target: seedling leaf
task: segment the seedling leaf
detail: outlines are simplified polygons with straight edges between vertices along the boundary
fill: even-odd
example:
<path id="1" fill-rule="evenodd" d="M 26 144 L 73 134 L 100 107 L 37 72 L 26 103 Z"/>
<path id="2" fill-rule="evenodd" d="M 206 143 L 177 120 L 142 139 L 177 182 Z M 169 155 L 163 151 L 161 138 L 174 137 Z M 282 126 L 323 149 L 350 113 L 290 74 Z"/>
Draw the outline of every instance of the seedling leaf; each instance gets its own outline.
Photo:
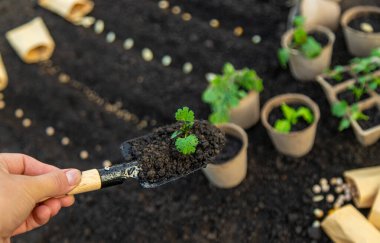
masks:
<path id="1" fill-rule="evenodd" d="M 297 115 L 296 110 L 284 103 L 281 105 L 281 109 L 285 118 L 293 125 L 297 123 Z"/>
<path id="2" fill-rule="evenodd" d="M 350 121 L 348 119 L 344 118 L 340 121 L 339 127 L 339 131 L 342 131 L 350 127 Z"/>
<path id="3" fill-rule="evenodd" d="M 178 109 L 175 115 L 176 120 L 179 121 L 191 123 L 194 122 L 194 112 L 192 111 L 187 107 L 183 107 L 182 109 Z"/>
<path id="4" fill-rule="evenodd" d="M 183 138 L 177 138 L 175 144 L 178 151 L 185 155 L 188 155 L 193 153 L 196 151 L 196 147 L 198 144 L 198 138 L 193 134 Z"/>
<path id="5" fill-rule="evenodd" d="M 320 55 L 322 48 L 320 44 L 312 37 L 308 37 L 305 43 L 301 46 L 301 50 L 307 58 L 312 59 Z"/>
<path id="6" fill-rule="evenodd" d="M 288 120 L 284 119 L 280 119 L 275 122 L 275 126 L 274 127 L 276 131 L 283 133 L 289 133 L 291 129 L 291 124 Z"/>
<path id="7" fill-rule="evenodd" d="M 344 101 L 337 102 L 333 104 L 331 111 L 334 116 L 338 117 L 342 117 L 346 114 L 348 107 L 348 106 L 347 102 L 343 100 Z"/>
<path id="8" fill-rule="evenodd" d="M 289 54 L 290 56 L 289 49 L 287 48 L 282 48 L 278 50 L 278 59 L 281 66 L 281 67 L 285 69 L 287 66 L 287 64 L 289 60 Z"/>
<path id="9" fill-rule="evenodd" d="M 313 114 L 310 109 L 309 109 L 305 107 L 300 107 L 297 111 L 296 117 L 297 115 L 297 117 L 301 117 L 309 124 L 311 124 L 313 122 L 314 118 Z"/>

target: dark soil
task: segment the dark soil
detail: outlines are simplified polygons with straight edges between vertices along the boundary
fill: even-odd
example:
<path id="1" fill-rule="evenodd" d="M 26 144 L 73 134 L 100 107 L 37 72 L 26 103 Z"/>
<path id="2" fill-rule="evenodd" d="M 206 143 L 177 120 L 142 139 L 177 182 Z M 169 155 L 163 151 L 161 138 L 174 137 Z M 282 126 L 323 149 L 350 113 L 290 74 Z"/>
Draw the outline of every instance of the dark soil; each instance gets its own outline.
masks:
<path id="1" fill-rule="evenodd" d="M 242 146 L 242 141 L 234 136 L 228 135 L 227 133 L 226 138 L 226 144 L 219 155 L 213 160 L 213 163 L 216 164 L 222 164 L 228 161 L 236 156 L 239 152 Z"/>
<path id="2" fill-rule="evenodd" d="M 380 14 L 374 13 L 370 13 L 365 15 L 359 16 L 349 22 L 348 24 L 350 27 L 360 31 L 364 31 L 361 28 L 361 24 L 363 23 L 367 23 L 371 25 L 373 28 L 375 33 L 380 32 Z"/>
<path id="3" fill-rule="evenodd" d="M 190 133 L 196 135 L 199 141 L 195 154 L 184 155 L 177 151 L 175 144 L 175 139 L 171 139 L 171 135 L 181 127 L 181 123 L 178 123 L 156 129 L 152 134 L 141 139 L 137 139 L 127 143 L 131 144 L 131 157 L 137 159 L 142 169 L 139 173 L 139 177 L 142 182 L 155 183 L 161 183 L 174 177 L 178 177 L 186 175 L 207 165 L 210 160 L 217 156 L 224 147 L 225 143 L 225 136 L 219 129 L 205 121 L 196 121 Z"/>
<path id="4" fill-rule="evenodd" d="M 270 112 L 268 119 L 269 124 L 270 124 L 273 128 L 277 120 L 282 119 L 284 119 L 284 115 L 283 114 L 280 106 L 275 108 Z M 309 126 L 310 126 L 304 119 L 300 118 L 297 123 L 297 124 L 291 126 L 291 132 L 304 130 L 305 129 Z M 301 105 L 293 104 L 286 104 L 289 106 L 296 109 L 300 107 L 301 107 Z"/>
<path id="5" fill-rule="evenodd" d="M 325 79 L 329 84 L 333 86 L 348 80 L 352 79 L 352 75 L 348 72 L 344 72 L 342 75 L 343 79 L 340 81 L 338 81 L 332 78 L 328 78 L 326 77 Z"/>
<path id="6" fill-rule="evenodd" d="M 363 111 L 363 113 L 368 116 L 369 116 L 369 120 L 367 121 L 363 120 L 359 120 L 358 122 L 362 129 L 365 130 L 372 128 L 379 125 L 380 123 L 380 113 L 377 107 L 373 107 L 371 108 Z"/>
<path id="7" fill-rule="evenodd" d="M 361 99 L 357 100 L 354 94 L 349 89 L 338 94 L 338 99 L 341 100 L 345 100 L 350 104 L 356 103 L 364 100 L 370 97 L 371 96 L 367 93 L 365 93 L 359 98 Z"/>

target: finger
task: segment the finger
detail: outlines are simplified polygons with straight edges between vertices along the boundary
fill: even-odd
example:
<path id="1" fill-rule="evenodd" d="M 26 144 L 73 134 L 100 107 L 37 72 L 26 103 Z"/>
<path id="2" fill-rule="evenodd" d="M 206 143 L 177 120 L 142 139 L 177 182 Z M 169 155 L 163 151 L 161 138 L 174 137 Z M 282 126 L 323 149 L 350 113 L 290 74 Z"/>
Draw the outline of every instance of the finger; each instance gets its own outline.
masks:
<path id="1" fill-rule="evenodd" d="M 49 207 L 45 205 L 41 205 L 36 207 L 24 222 L 24 223 L 17 228 L 13 233 L 12 236 L 26 232 L 32 230 L 45 224 L 48 222 L 51 216 L 51 212 Z"/>
<path id="2" fill-rule="evenodd" d="M 48 207 L 49 207 L 51 214 L 50 216 L 52 217 L 56 215 L 57 215 L 60 210 L 62 206 L 61 207 L 61 203 L 60 199 L 53 198 L 48 200 L 47 200 L 42 203 L 42 205 L 44 205 Z"/>
<path id="3" fill-rule="evenodd" d="M 22 154 L 3 153 L 0 157 L 0 163 L 7 169 L 9 173 L 13 174 L 28 175 L 32 176 L 37 175 L 43 174 L 59 169 L 56 167 L 51 165 L 45 164 L 29 156 Z"/>
<path id="4" fill-rule="evenodd" d="M 62 207 L 68 207 L 72 206 L 75 202 L 75 197 L 71 195 L 70 196 L 66 196 L 62 198 L 60 198 L 60 202 Z"/>

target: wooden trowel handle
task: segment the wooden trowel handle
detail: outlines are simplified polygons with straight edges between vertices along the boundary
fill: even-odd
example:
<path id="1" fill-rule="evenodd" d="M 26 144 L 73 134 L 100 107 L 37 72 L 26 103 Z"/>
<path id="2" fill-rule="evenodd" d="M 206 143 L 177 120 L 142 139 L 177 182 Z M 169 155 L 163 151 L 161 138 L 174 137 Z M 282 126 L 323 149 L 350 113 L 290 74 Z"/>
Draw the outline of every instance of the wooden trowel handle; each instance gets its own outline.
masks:
<path id="1" fill-rule="evenodd" d="M 78 186 L 76 186 L 73 190 L 66 194 L 70 195 L 73 195 L 82 193 L 87 192 L 98 190 L 102 188 L 102 184 L 101 177 L 98 170 L 96 169 L 90 169 L 92 170 L 83 171 L 82 174 L 81 180 Z"/>

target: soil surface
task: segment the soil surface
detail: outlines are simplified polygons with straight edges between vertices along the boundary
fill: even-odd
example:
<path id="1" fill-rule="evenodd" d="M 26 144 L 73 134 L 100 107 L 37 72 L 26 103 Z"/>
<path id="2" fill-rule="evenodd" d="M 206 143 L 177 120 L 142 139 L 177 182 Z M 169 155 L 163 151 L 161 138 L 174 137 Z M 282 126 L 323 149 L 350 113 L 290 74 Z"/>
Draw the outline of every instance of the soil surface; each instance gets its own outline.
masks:
<path id="1" fill-rule="evenodd" d="M 322 47 L 324 47 L 328 44 L 329 40 L 327 35 L 325 33 L 318 31 L 314 31 L 307 34 L 310 34 L 308 35 L 314 38 L 318 43 L 320 43 Z"/>
<path id="2" fill-rule="evenodd" d="M 376 32 L 374 33 L 380 32 L 380 14 L 374 13 L 370 13 L 362 16 L 360 16 L 350 21 L 348 24 L 350 27 L 360 31 L 363 31 L 361 27 L 362 24 L 365 23 L 370 24 L 373 28 L 373 32 Z"/>
<path id="3" fill-rule="evenodd" d="M 352 79 L 352 75 L 348 72 L 344 72 L 343 74 L 342 72 L 342 80 L 338 81 L 332 78 L 328 78 L 326 77 L 325 79 L 329 84 L 333 86 L 338 84 L 339 83 L 343 83 L 341 82 L 347 81 L 351 79 Z"/>
<path id="4" fill-rule="evenodd" d="M 307 231 L 314 220 L 310 188 L 322 177 L 328 178 L 341 175 L 345 170 L 380 164 L 380 142 L 366 148 L 359 145 L 351 129 L 338 133 L 339 120 L 332 117 L 330 107 L 320 86 L 315 82 L 296 82 L 288 70 L 281 69 L 276 56 L 282 35 L 285 31 L 289 10 L 288 1 L 268 0 L 208 0 L 170 0 L 171 6 L 178 5 L 183 12 L 189 12 L 193 19 L 184 22 L 180 15 L 173 15 L 170 10 L 159 10 L 156 0 L 119 0 L 107 1 L 95 0 L 95 9 L 90 15 L 105 21 L 105 32 L 98 35 L 93 30 L 73 25 L 56 15 L 37 6 L 35 0 L 1 0 L 0 5 L 0 50 L 10 78 L 9 87 L 3 92 L 6 105 L 0 112 L 0 151 L 25 153 L 62 168 L 77 168 L 83 170 L 102 167 L 104 159 L 115 163 L 124 162 L 118 147 L 123 141 L 148 134 L 156 127 L 172 123 L 174 114 L 178 107 L 189 106 L 200 119 L 207 119 L 210 110 L 201 100 L 201 95 L 208 84 L 204 74 L 211 72 L 219 73 L 225 62 L 231 62 L 236 68 L 253 67 L 263 79 L 265 88 L 260 97 L 262 104 L 275 95 L 291 92 L 302 93 L 311 97 L 321 108 L 321 117 L 313 151 L 298 160 L 277 153 L 262 124 L 258 124 L 247 131 L 249 139 L 248 156 L 248 173 L 246 179 L 236 188 L 224 190 L 212 186 L 200 171 L 156 189 L 143 189 L 134 179 L 119 186 L 77 196 L 75 205 L 62 211 L 45 226 L 14 238 L 12 242 L 101 242 L 255 242 L 276 243 L 331 242 L 318 228 L 319 238 Z M 4 37 L 6 31 L 25 23 L 38 15 L 43 18 L 56 43 L 56 48 L 49 68 L 22 63 Z M 104 107 L 92 101 L 73 85 L 58 81 L 62 72 L 94 91 L 108 102 L 128 111 L 127 119 L 120 119 L 110 106 Z M 338 29 L 331 65 L 346 65 L 351 58 L 346 47 L 341 29 Z M 342 11 L 359 3 L 380 5 L 378 0 L 344 0 Z M 17 108 L 23 109 L 25 118 L 31 118 L 32 125 L 26 129 L 14 114 Z M 141 58 L 141 50 L 146 47 L 153 51 L 154 59 L 148 63 Z M 134 38 L 134 47 L 127 51 L 122 48 L 125 38 Z M 116 32 L 116 41 L 108 44 L 104 38 L 109 31 Z M 160 63 L 164 54 L 172 56 L 172 64 L 166 67 Z M 188 75 L 182 72 L 184 62 L 192 62 L 193 70 Z M 241 37 L 236 37 L 232 30 L 237 26 L 241 26 L 245 29 Z M 209 22 L 213 17 L 220 20 L 220 28 L 211 28 Z M 55 136 L 46 136 L 45 130 L 49 125 L 55 128 Z M 255 34 L 261 37 L 261 43 L 253 44 L 251 39 Z M 82 150 L 88 151 L 89 159 L 81 159 L 79 155 Z M 71 140 L 67 146 L 62 146 L 61 141 L 65 136 Z"/>
<path id="5" fill-rule="evenodd" d="M 343 100 L 347 101 L 348 104 L 353 104 L 364 100 L 370 97 L 371 96 L 367 93 L 365 93 L 359 98 L 361 99 L 356 99 L 355 95 L 354 94 L 351 90 L 347 90 L 337 94 L 339 100 Z"/>
<path id="6" fill-rule="evenodd" d="M 210 160 L 219 154 L 224 147 L 226 140 L 225 136 L 219 129 L 205 121 L 196 121 L 190 133 L 195 135 L 198 139 L 198 144 L 194 154 L 184 155 L 177 150 L 175 144 L 175 139 L 171 139 L 171 136 L 174 132 L 179 130 L 183 124 L 179 123 L 159 128 L 150 135 L 140 139 L 133 140 L 127 143 L 131 145 L 131 157 L 137 159 L 142 169 L 139 173 L 140 181 L 151 183 L 162 183 L 173 178 L 184 176 L 207 165 Z"/>
<path id="7" fill-rule="evenodd" d="M 358 122 L 362 129 L 365 130 L 372 128 L 376 126 L 380 125 L 380 114 L 379 110 L 376 106 L 369 109 L 363 111 L 364 114 L 368 116 L 369 116 L 369 120 L 365 121 L 366 120 L 359 120 Z"/>
<path id="8" fill-rule="evenodd" d="M 268 119 L 269 124 L 273 127 L 274 127 L 277 120 L 285 118 L 282 111 L 280 106 L 275 108 L 270 112 Z M 291 132 L 304 130 L 305 129 L 309 126 L 310 126 L 304 119 L 300 118 L 299 117 L 297 124 L 291 126 Z M 297 109 L 303 105 L 291 104 L 286 104 L 289 106 L 295 109 Z"/>
<path id="9" fill-rule="evenodd" d="M 226 144 L 219 155 L 213 160 L 213 163 L 216 164 L 222 164 L 228 161 L 236 156 L 239 152 L 242 146 L 242 141 L 236 137 L 231 135 L 226 134 L 228 135 L 224 136 L 226 137 Z"/>

